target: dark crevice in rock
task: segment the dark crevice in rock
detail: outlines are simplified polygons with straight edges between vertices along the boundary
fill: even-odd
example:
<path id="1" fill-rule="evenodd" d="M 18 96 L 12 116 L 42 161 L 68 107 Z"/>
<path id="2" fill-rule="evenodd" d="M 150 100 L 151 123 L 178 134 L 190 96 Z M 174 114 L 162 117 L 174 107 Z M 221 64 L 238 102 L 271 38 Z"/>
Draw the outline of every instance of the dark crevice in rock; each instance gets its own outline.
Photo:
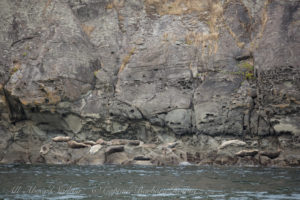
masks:
<path id="1" fill-rule="evenodd" d="M 10 113 L 10 119 L 13 123 L 28 119 L 27 118 L 26 115 L 26 114 L 20 101 L 9 94 L 9 92 L 4 89 L 3 88 L 3 92 L 5 96 L 6 101 L 7 101 Z"/>
<path id="2" fill-rule="evenodd" d="M 39 37 L 39 35 L 32 35 L 34 36 L 30 36 L 24 37 L 18 40 L 14 41 L 11 45 L 11 47 L 12 47 L 18 43 L 23 42 L 27 41 L 25 40 L 30 40 L 36 37 Z"/>
<path id="3" fill-rule="evenodd" d="M 19 28 L 19 24 L 16 18 L 16 16 L 13 16 L 13 18 L 12 23 L 10 28 L 11 30 L 9 31 L 9 35 L 10 39 L 14 40 L 12 41 L 16 41 L 18 40 Z"/>
<path id="4" fill-rule="evenodd" d="M 242 134 L 244 138 L 247 133 L 247 126 L 245 124 L 245 114 L 243 114 L 242 117 Z"/>
<path id="5" fill-rule="evenodd" d="M 249 110 L 248 119 L 248 126 L 249 124 L 248 130 L 249 128 L 249 133 L 252 134 L 253 137 L 254 135 L 253 131 L 252 133 L 252 128 L 251 119 L 253 110 Z"/>
<path id="6" fill-rule="evenodd" d="M 101 63 L 98 59 L 96 60 L 91 62 L 91 68 L 95 74 L 96 70 L 97 71 L 100 70 L 104 70 L 101 65 Z M 93 79 L 91 83 L 91 90 L 95 90 L 96 86 L 96 83 L 97 79 L 96 75 L 94 74 Z"/>
<path id="7" fill-rule="evenodd" d="M 241 55 L 236 57 L 235 60 L 240 62 L 241 61 L 247 60 L 253 58 L 251 54 L 247 54 L 249 55 Z"/>
<path id="8" fill-rule="evenodd" d="M 137 156 L 132 159 L 135 160 L 146 161 L 151 160 L 151 158 L 144 156 Z"/>

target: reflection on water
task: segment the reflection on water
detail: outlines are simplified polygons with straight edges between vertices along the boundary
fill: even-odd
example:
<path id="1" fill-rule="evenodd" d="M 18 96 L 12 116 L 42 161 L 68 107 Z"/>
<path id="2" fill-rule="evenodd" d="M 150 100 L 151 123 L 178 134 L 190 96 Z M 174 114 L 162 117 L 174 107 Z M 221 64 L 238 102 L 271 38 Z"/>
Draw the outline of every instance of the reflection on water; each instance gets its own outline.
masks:
<path id="1" fill-rule="evenodd" d="M 229 199 L 233 200 L 250 199 L 284 199 L 288 200 L 295 199 L 300 199 L 300 168 L 295 168 L 291 169 L 269 168 L 207 167 L 186 166 L 170 167 L 130 166 L 116 166 L 112 165 L 98 166 L 64 166 L 42 165 L 0 165 L 0 199 L 133 199 L 210 199 Z"/>

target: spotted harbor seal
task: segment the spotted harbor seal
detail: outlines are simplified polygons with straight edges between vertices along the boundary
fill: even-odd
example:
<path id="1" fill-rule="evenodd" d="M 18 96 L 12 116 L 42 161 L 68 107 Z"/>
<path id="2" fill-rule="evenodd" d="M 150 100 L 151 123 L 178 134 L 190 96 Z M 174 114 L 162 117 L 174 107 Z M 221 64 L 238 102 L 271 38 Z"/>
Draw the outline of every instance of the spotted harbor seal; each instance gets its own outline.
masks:
<path id="1" fill-rule="evenodd" d="M 59 136 L 52 138 L 52 141 L 57 142 L 67 142 L 71 140 L 71 138 L 67 136 Z"/>
<path id="2" fill-rule="evenodd" d="M 68 142 L 68 146 L 71 148 L 82 148 L 89 147 L 89 145 L 82 143 L 77 142 L 73 140 L 69 141 Z"/>
<path id="3" fill-rule="evenodd" d="M 93 146 L 97 144 L 96 142 L 92 141 L 84 141 L 83 143 L 88 145 Z"/>
<path id="4" fill-rule="evenodd" d="M 97 144 L 103 145 L 108 143 L 107 142 L 101 138 L 97 140 L 96 143 Z"/>

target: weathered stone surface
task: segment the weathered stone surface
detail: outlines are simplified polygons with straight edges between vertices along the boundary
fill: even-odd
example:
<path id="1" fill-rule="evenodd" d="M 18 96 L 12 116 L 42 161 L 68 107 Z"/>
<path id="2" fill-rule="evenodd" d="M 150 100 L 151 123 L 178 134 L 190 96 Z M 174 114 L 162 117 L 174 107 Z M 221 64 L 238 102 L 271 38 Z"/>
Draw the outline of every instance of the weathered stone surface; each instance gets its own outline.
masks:
<path id="1" fill-rule="evenodd" d="M 0 148 L 2 153 L 6 148 L 7 148 L 9 144 L 12 139 L 12 134 L 5 129 L 6 128 L 0 127 Z"/>
<path id="2" fill-rule="evenodd" d="M 80 118 L 74 115 L 69 115 L 65 118 L 64 119 L 66 122 L 69 128 L 75 133 L 81 132 L 80 131 L 82 127 L 82 124 Z"/>
<path id="3" fill-rule="evenodd" d="M 237 162 L 237 158 L 229 156 L 218 156 L 213 162 L 218 165 L 233 165 Z"/>
<path id="4" fill-rule="evenodd" d="M 82 164 L 125 163 L 140 164 L 147 161 L 135 161 L 134 156 L 141 155 L 151 158 L 151 164 L 174 164 L 190 160 L 195 163 L 243 164 L 282 165 L 298 165 L 298 160 L 294 157 L 300 147 L 300 77 L 299 56 L 300 52 L 299 15 L 300 4 L 298 0 L 226 1 L 209 0 L 205 1 L 151 1 L 80 0 L 64 1 L 57 0 L 41 1 L 35 0 L 21 1 L 1 0 L 0 6 L 0 64 L 0 163 L 20 162 L 31 163 L 39 162 L 63 164 L 72 163 Z M 83 156 L 88 149 L 69 149 L 65 143 L 52 144 L 50 139 L 59 135 L 69 137 L 77 141 L 95 141 L 104 147 L 88 157 Z M 243 152 L 237 160 L 233 155 L 244 149 L 250 149 L 256 149 L 261 152 L 283 152 L 276 158 L 269 153 L 262 156 L 260 160 Z M 105 157 L 105 152 L 110 145 L 123 145 L 125 149 Z M 45 144 L 57 145 L 59 149 L 43 148 Z M 167 143 L 179 142 L 175 147 L 168 148 Z M 226 143 L 229 139 L 236 142 Z"/>
<path id="5" fill-rule="evenodd" d="M 119 165 L 124 163 L 128 161 L 129 160 L 126 153 L 124 152 L 117 152 L 119 153 L 114 153 L 106 157 L 106 163 L 111 164 L 119 164 Z"/>
<path id="6" fill-rule="evenodd" d="M 279 133 L 282 132 L 288 132 L 293 133 L 293 134 L 298 136 L 300 135 L 300 131 L 299 122 L 300 118 L 295 116 L 291 117 L 293 118 L 286 117 L 288 118 L 282 117 L 278 120 L 273 119 L 272 121 L 277 123 L 274 126 L 274 130 Z"/>
<path id="7" fill-rule="evenodd" d="M 266 166 L 271 164 L 271 159 L 269 157 L 265 156 L 260 156 L 259 159 L 261 165 Z"/>
<path id="8" fill-rule="evenodd" d="M 177 134 L 182 134 L 187 133 L 190 131 L 192 123 L 191 112 L 191 110 L 181 109 L 175 109 L 177 110 L 170 111 L 165 117 L 166 124 Z"/>

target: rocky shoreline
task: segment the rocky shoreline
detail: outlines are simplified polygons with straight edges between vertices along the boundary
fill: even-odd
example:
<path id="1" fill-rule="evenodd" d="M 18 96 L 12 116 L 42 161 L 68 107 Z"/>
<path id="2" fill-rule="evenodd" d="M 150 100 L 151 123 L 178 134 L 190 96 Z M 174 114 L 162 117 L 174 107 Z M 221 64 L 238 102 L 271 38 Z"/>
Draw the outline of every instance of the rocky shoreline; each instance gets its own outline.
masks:
<path id="1" fill-rule="evenodd" d="M 137 164 L 158 165 L 199 164 L 271 166 L 299 166 L 300 160 L 300 17 L 300 0 L 206 0 L 44 0 L 0 0 L 0 39 L 0 163 L 92 164 Z M 63 142 L 58 142 L 57 136 L 66 137 Z"/>
<path id="2" fill-rule="evenodd" d="M 35 164 L 61 164 L 94 165 L 113 164 L 122 165 L 151 165 L 155 166 L 194 165 L 210 165 L 251 166 L 255 167 L 259 166 L 278 167 L 300 167 L 300 151 L 295 151 L 295 148 L 291 148 L 292 142 L 288 137 L 283 137 L 276 141 L 275 137 L 269 137 L 257 140 L 249 139 L 244 141 L 227 137 L 214 137 L 201 135 L 197 138 L 194 136 L 192 141 L 189 137 L 178 139 L 173 138 L 173 142 L 163 143 L 158 144 L 152 143 L 145 143 L 139 140 L 121 139 L 104 140 L 102 137 L 95 141 L 90 140 L 81 142 L 73 140 L 67 136 L 58 136 L 46 141 L 39 143 L 40 147 L 36 144 L 28 149 L 23 148 L 16 143 L 11 145 L 12 147 L 6 151 L 2 152 L 0 164 L 14 163 Z M 277 141 L 278 145 L 274 145 Z"/>
<path id="3" fill-rule="evenodd" d="M 290 167 L 300 166 L 299 154 L 295 152 L 293 156 L 288 154 L 280 149 L 267 151 L 255 149 L 246 143 L 240 140 L 228 140 L 224 141 L 214 150 L 212 149 L 202 152 L 190 146 L 186 146 L 180 141 L 173 142 L 159 145 L 146 143 L 138 140 L 115 139 L 108 141 L 100 139 L 95 142 L 91 141 L 86 141 L 73 146 L 73 139 L 66 143 L 49 143 L 42 146 L 40 152 L 44 162 L 48 164 L 68 164 L 91 165 L 111 164 L 130 165 L 152 165 L 156 166 L 175 165 L 227 165 L 250 166 L 267 166 Z M 212 137 L 207 140 L 214 140 Z M 67 155 L 60 157 L 57 155 Z"/>

